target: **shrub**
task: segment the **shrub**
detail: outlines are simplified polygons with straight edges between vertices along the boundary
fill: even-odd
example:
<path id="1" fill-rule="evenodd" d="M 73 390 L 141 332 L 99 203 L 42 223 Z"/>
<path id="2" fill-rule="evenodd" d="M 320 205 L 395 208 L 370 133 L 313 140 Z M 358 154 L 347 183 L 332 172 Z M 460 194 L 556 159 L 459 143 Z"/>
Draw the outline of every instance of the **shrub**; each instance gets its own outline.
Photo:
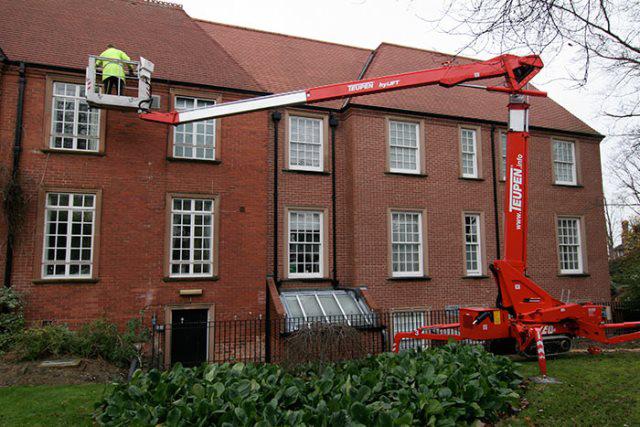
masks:
<path id="1" fill-rule="evenodd" d="M 85 325 L 77 332 L 77 338 L 73 352 L 74 353 L 84 357 L 100 357 L 108 361 L 121 365 L 126 365 L 139 353 L 133 344 L 146 341 L 147 339 L 146 331 L 142 330 L 141 323 L 139 319 L 133 319 L 128 322 L 125 333 L 121 334 L 119 333 L 116 325 L 105 320 L 97 320 Z"/>
<path id="2" fill-rule="evenodd" d="M 10 288 L 0 287 L 0 355 L 7 351 L 11 350 L 15 344 L 16 338 L 24 327 L 23 305 L 20 296 Z"/>
<path id="3" fill-rule="evenodd" d="M 139 353 L 133 344 L 146 341 L 146 333 L 142 330 L 140 321 L 136 319 L 129 321 L 125 332 L 121 334 L 118 330 L 116 325 L 106 320 L 102 319 L 84 325 L 77 331 L 72 331 L 65 325 L 52 325 L 39 328 L 28 329 L 22 332 L 17 340 L 16 347 L 16 354 L 20 360 L 35 360 L 50 357 L 56 357 L 64 355 L 73 355 L 92 358 L 100 357 L 112 363 L 125 366 Z"/>
<path id="4" fill-rule="evenodd" d="M 363 343 L 363 335 L 357 329 L 346 324 L 317 322 L 301 328 L 294 332 L 286 339 L 284 359 L 282 364 L 286 367 L 296 367 L 302 364 L 313 362 L 321 363 L 334 362 L 341 360 L 361 358 L 367 355 L 367 350 Z"/>
<path id="5" fill-rule="evenodd" d="M 18 358 L 22 360 L 35 360 L 48 357 L 56 357 L 72 353 L 75 345 L 76 338 L 75 334 L 64 325 L 49 325 L 44 327 L 27 329 L 22 332 L 17 338 L 15 348 Z"/>
<path id="6" fill-rule="evenodd" d="M 152 370 L 147 373 L 136 371 L 130 383 L 116 385 L 109 395 L 96 405 L 96 420 L 103 425 L 228 425 L 284 426 L 305 425 L 323 426 L 366 425 L 456 425 L 472 423 L 477 420 L 493 421 L 518 401 L 519 395 L 515 391 L 521 379 L 513 362 L 506 358 L 490 354 L 478 347 L 449 344 L 438 348 L 396 355 L 388 353 L 360 360 L 322 366 L 308 365 L 302 367 L 294 374 L 276 365 L 245 365 L 241 363 L 203 366 L 191 369 L 176 365 L 172 370 L 164 372 Z"/>

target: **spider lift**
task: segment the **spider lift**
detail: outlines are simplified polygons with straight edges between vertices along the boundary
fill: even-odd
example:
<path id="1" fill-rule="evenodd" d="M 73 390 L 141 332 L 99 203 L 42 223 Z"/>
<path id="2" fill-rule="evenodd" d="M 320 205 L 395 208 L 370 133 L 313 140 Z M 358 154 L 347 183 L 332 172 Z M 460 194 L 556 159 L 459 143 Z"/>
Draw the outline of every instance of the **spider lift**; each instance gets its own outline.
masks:
<path id="1" fill-rule="evenodd" d="M 460 308 L 458 323 L 425 326 L 410 332 L 395 333 L 393 351 L 398 351 L 401 340 L 474 340 L 489 341 L 491 350 L 503 353 L 522 353 L 538 359 L 543 381 L 547 380 L 545 352 L 556 354 L 569 351 L 572 338 L 583 337 L 602 343 L 618 343 L 640 339 L 640 331 L 609 337 L 606 333 L 617 329 L 628 329 L 640 327 L 640 322 L 605 324 L 605 308 L 601 305 L 564 303 L 552 297 L 525 275 L 527 255 L 528 183 L 528 96 L 546 96 L 545 92 L 525 89 L 526 85 L 544 67 L 541 59 L 535 55 L 521 57 L 505 54 L 489 60 L 335 84 L 229 102 L 194 110 L 165 112 L 143 112 L 138 116 L 144 120 L 174 125 L 291 105 L 310 104 L 330 100 L 432 85 L 447 87 L 462 86 L 509 94 L 505 202 L 505 249 L 503 259 L 495 260 L 490 267 L 498 286 L 497 308 Z M 499 77 L 505 78 L 505 86 L 479 86 L 467 82 Z"/>

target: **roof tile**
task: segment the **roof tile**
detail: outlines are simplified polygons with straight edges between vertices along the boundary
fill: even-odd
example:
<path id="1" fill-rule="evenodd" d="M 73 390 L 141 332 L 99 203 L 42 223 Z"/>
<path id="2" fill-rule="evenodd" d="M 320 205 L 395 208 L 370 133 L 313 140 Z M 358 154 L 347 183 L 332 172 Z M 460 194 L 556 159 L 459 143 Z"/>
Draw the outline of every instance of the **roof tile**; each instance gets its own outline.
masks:
<path id="1" fill-rule="evenodd" d="M 135 59 L 142 55 L 156 64 L 154 77 L 175 81 L 259 91 L 263 90 L 254 79 L 226 52 L 213 40 L 178 6 L 155 1 L 131 0 L 105 0 L 97 1 L 75 0 L 0 0 L 0 14 L 3 22 L 0 26 L 0 45 L 10 60 L 72 68 L 85 69 L 89 54 L 99 54 L 111 42 L 126 52 Z"/>

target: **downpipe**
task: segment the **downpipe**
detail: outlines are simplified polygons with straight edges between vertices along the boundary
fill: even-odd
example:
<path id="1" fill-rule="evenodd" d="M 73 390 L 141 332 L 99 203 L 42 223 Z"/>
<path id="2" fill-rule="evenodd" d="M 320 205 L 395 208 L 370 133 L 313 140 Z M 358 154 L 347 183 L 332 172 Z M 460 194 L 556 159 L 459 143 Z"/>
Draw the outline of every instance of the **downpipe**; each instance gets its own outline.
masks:
<path id="1" fill-rule="evenodd" d="M 19 168 L 20 156 L 22 149 L 24 99 L 26 83 L 26 65 L 22 61 L 19 66 L 19 78 L 18 97 L 16 109 L 16 121 L 14 135 L 13 154 L 13 158 L 10 182 L 12 183 L 9 188 L 10 193 L 18 190 L 14 188 L 19 172 Z M 11 281 L 13 266 L 15 235 L 15 230 L 8 223 L 8 228 L 6 248 L 4 278 L 3 283 L 6 288 L 11 287 Z M 5 194 L 4 207 L 6 213 L 12 200 L 12 194 Z"/>

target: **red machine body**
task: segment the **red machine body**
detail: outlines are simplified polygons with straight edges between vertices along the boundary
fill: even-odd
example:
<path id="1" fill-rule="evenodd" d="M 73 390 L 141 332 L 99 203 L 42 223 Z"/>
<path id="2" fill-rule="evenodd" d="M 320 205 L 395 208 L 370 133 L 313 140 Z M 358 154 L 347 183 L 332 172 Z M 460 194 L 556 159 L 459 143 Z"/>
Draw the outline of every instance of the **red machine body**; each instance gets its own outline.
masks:
<path id="1" fill-rule="evenodd" d="M 316 87 L 290 92 L 219 104 L 209 107 L 189 111 L 151 112 L 140 114 L 141 119 L 173 125 L 290 105 L 305 104 L 422 86 L 439 85 L 444 87 L 465 86 L 509 94 L 509 129 L 507 135 L 505 210 L 505 249 L 503 259 L 495 260 L 490 267 L 498 286 L 497 308 L 460 308 L 459 323 L 426 326 L 411 332 L 396 333 L 394 339 L 394 351 L 398 351 L 400 342 L 405 339 L 434 340 L 490 340 L 495 349 L 504 352 L 521 352 L 538 358 L 543 375 L 546 375 L 545 347 L 554 344 L 559 352 L 569 350 L 573 338 L 582 337 L 603 343 L 619 343 L 640 338 L 640 331 L 608 338 L 607 332 L 617 329 L 640 327 L 640 321 L 606 325 L 603 315 L 604 307 L 590 304 L 566 304 L 552 297 L 525 275 L 527 255 L 528 201 L 528 147 L 529 141 L 527 96 L 547 96 L 544 92 L 525 89 L 526 84 L 544 67 L 541 59 L 535 55 L 520 57 L 512 55 L 502 55 L 489 60 L 394 75 Z M 467 82 L 504 76 L 505 86 L 480 86 L 467 84 Z"/>

